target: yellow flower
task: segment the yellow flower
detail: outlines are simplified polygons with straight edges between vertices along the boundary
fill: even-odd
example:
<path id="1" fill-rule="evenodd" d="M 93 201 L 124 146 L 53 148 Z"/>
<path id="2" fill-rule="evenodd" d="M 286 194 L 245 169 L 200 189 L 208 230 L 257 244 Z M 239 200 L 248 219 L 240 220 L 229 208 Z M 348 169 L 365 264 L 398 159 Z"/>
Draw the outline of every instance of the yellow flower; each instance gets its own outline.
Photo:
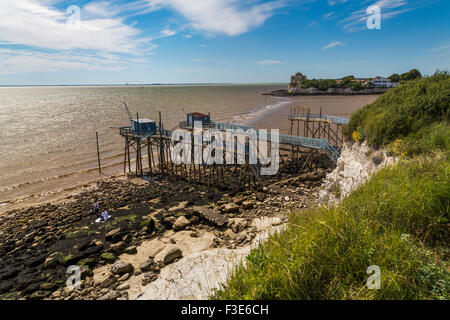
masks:
<path id="1" fill-rule="evenodd" d="M 357 131 L 354 131 L 352 134 L 353 139 L 355 142 L 359 142 L 362 138 L 361 134 Z"/>
<path id="2" fill-rule="evenodd" d="M 406 142 L 400 139 L 397 139 L 392 142 L 390 146 L 390 149 L 394 156 L 399 157 L 405 159 L 407 158 L 407 147 Z"/>

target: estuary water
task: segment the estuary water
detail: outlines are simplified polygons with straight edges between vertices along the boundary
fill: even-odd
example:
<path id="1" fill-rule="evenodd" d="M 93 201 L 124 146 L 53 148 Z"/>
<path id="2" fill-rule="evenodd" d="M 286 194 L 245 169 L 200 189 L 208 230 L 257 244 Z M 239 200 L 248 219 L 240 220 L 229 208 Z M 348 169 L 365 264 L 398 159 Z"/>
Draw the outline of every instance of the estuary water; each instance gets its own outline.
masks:
<path id="1" fill-rule="evenodd" d="M 238 123 L 248 123 L 289 103 L 289 99 L 264 96 L 262 93 L 284 88 L 283 84 L 267 85 L 176 85 L 87 87 L 0 87 L 0 212 L 7 210 L 10 205 L 18 200 L 41 198 L 64 190 L 69 191 L 101 178 L 97 168 L 97 157 L 95 133 L 99 132 L 101 158 L 104 176 L 111 176 L 123 172 L 123 141 L 114 128 L 129 125 L 129 120 L 123 104 L 126 101 L 133 116 L 138 112 L 140 118 L 148 118 L 158 120 L 158 111 L 162 112 L 162 121 L 165 128 L 171 129 L 186 118 L 185 112 L 210 112 L 213 120 Z"/>

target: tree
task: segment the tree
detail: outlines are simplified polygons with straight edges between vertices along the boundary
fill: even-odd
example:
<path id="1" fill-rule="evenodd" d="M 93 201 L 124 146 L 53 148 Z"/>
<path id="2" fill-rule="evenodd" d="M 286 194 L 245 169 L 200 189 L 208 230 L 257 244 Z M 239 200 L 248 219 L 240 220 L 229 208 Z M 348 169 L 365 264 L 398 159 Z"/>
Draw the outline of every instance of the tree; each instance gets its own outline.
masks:
<path id="1" fill-rule="evenodd" d="M 408 81 L 416 79 L 422 78 L 422 74 L 416 69 L 413 69 L 408 72 L 401 75 L 400 78 L 401 81 Z"/>
<path id="2" fill-rule="evenodd" d="M 343 78 L 342 79 L 340 85 L 341 88 L 348 88 L 352 87 L 352 83 L 354 82 L 355 78 L 353 75 L 349 75 L 351 76 L 347 76 Z"/>
<path id="3" fill-rule="evenodd" d="M 366 82 L 365 86 L 367 87 L 365 88 L 371 89 L 375 87 L 373 82 L 372 81 L 368 81 L 369 82 Z"/>
<path id="4" fill-rule="evenodd" d="M 396 73 L 394 74 L 393 74 L 388 78 L 393 82 L 394 82 L 398 83 L 400 80 L 400 75 Z"/>
<path id="5" fill-rule="evenodd" d="M 360 82 L 354 81 L 353 81 L 350 86 L 350 88 L 354 91 L 359 91 L 363 89 L 364 89 L 364 87 Z"/>

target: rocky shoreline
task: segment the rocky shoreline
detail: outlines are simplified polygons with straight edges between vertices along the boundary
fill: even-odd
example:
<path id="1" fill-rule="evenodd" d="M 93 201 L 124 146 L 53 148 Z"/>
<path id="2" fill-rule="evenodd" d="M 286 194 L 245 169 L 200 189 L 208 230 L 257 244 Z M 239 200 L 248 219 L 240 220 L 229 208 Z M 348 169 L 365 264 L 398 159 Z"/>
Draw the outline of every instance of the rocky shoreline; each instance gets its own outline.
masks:
<path id="1" fill-rule="evenodd" d="M 41 205 L 21 210 L 15 210 L 0 216 L 0 299 L 105 300 L 148 298 L 155 298 L 155 294 L 148 293 L 170 277 L 170 270 L 180 259 L 192 257 L 203 252 L 208 253 L 215 249 L 241 253 L 267 229 L 280 224 L 288 218 L 284 214 L 290 210 L 315 206 L 317 202 L 317 193 L 325 177 L 331 170 L 319 168 L 317 172 L 294 175 L 286 175 L 267 183 L 258 190 L 237 191 L 213 189 L 200 185 L 191 185 L 184 181 L 170 181 L 165 178 L 148 181 L 128 176 L 98 182 L 96 187 L 72 196 L 59 203 Z M 66 287 L 67 268 L 73 265 L 79 266 L 81 271 L 81 290 Z M 109 212 L 113 218 L 102 224 L 93 223 L 96 217 L 91 213 L 92 203 L 98 197 L 102 208 Z M 192 294 L 189 298 L 200 298 L 199 294 Z"/>

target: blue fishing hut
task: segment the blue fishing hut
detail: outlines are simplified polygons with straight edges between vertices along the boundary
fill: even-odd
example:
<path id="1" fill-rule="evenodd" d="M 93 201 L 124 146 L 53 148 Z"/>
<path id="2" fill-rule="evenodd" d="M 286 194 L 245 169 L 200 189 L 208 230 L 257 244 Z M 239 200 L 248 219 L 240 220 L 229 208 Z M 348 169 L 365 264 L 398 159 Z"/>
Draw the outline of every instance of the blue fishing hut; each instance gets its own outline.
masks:
<path id="1" fill-rule="evenodd" d="M 203 125 L 207 125 L 211 123 L 210 115 L 202 114 L 204 113 L 195 112 L 193 113 L 188 113 L 187 116 L 187 121 L 188 125 L 193 127 L 195 122 L 197 121 L 202 122 Z"/>
<path id="2" fill-rule="evenodd" d="M 133 132 L 136 134 L 143 135 L 152 135 L 156 134 L 157 126 L 156 128 L 156 123 L 154 120 L 146 119 L 133 119 L 131 122 Z"/>

